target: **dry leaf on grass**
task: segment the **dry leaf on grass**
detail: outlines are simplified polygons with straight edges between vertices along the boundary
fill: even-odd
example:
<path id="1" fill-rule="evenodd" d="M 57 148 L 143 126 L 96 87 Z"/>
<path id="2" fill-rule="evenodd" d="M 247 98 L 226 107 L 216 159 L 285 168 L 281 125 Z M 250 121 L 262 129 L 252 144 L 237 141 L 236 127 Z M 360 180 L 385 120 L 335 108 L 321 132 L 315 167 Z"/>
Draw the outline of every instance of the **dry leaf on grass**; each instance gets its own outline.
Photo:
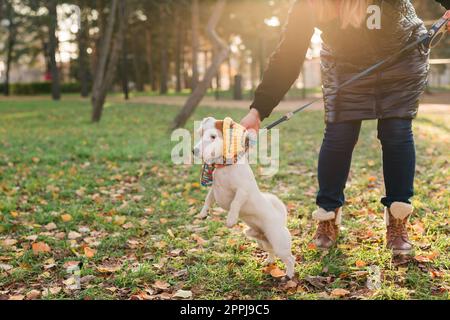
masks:
<path id="1" fill-rule="evenodd" d="M 35 255 L 37 255 L 41 253 L 46 253 L 51 251 L 51 249 L 46 243 L 42 242 L 32 243 L 32 250 Z"/>
<path id="2" fill-rule="evenodd" d="M 67 222 L 72 221 L 72 216 L 69 214 L 65 214 L 61 215 L 61 218 L 63 222 Z"/>
<path id="3" fill-rule="evenodd" d="M 192 292 L 187 290 L 179 290 L 171 297 L 174 298 L 187 299 L 191 299 L 192 297 Z"/>
<path id="4" fill-rule="evenodd" d="M 120 270 L 121 269 L 121 265 L 99 265 L 101 266 L 97 266 L 97 270 L 101 273 L 114 273 Z"/>
<path id="5" fill-rule="evenodd" d="M 6 239 L 2 241 L 2 246 L 6 247 L 10 247 L 16 244 L 17 244 L 18 241 L 14 239 Z"/>
<path id="6" fill-rule="evenodd" d="M 153 287 L 154 287 L 161 290 L 167 290 L 170 286 L 170 284 L 164 281 L 157 280 L 153 285 Z"/>
<path id="7" fill-rule="evenodd" d="M 337 288 L 339 289 L 336 289 L 332 290 L 331 295 L 331 296 L 340 298 L 343 297 L 344 297 L 350 294 L 350 291 L 343 289 Z"/>
<path id="8" fill-rule="evenodd" d="M 45 224 L 45 228 L 47 231 L 51 231 L 57 229 L 57 225 L 55 223 L 51 222 L 49 223 L 46 225 Z"/>
<path id="9" fill-rule="evenodd" d="M 4 271 L 8 271 L 14 268 L 13 267 L 13 266 L 6 264 L 0 264 L 0 270 Z"/>
<path id="10" fill-rule="evenodd" d="M 367 265 L 365 261 L 359 260 L 358 259 L 355 263 L 356 267 L 365 267 Z"/>
<path id="11" fill-rule="evenodd" d="M 264 273 L 270 274 L 272 277 L 276 278 L 280 278 L 285 276 L 286 274 L 283 270 L 279 269 L 277 265 L 273 264 L 267 266 L 263 269 Z"/>
<path id="12" fill-rule="evenodd" d="M 95 255 L 97 251 L 94 249 L 88 248 L 90 247 L 85 247 L 84 250 L 84 255 L 88 258 L 93 258 Z"/>
<path id="13" fill-rule="evenodd" d="M 414 259 L 419 262 L 423 263 L 432 262 L 438 255 L 439 257 L 439 252 L 431 252 L 433 253 L 424 254 L 415 256 Z"/>
<path id="14" fill-rule="evenodd" d="M 37 290 L 33 290 L 29 291 L 26 295 L 26 299 L 31 300 L 37 299 L 41 296 L 41 292 Z"/>

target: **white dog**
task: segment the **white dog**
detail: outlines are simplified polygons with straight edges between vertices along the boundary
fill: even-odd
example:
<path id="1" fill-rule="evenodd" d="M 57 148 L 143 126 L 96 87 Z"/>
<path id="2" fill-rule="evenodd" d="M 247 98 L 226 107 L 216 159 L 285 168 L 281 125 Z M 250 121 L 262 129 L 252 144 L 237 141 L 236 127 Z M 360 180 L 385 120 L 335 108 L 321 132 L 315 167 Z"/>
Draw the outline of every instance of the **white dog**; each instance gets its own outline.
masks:
<path id="1" fill-rule="evenodd" d="M 199 218 L 206 218 L 210 207 L 216 202 L 223 209 L 229 211 L 226 223 L 227 227 L 231 228 L 237 224 L 239 217 L 250 227 L 245 231 L 246 236 L 256 240 L 261 248 L 268 253 L 267 264 L 273 263 L 277 255 L 286 266 L 286 275 L 291 279 L 294 275 L 295 259 L 291 252 L 291 235 L 286 225 L 287 221 L 287 210 L 283 203 L 274 195 L 267 193 L 262 193 L 259 189 L 252 171 L 246 159 L 234 164 L 216 167 L 213 173 L 213 179 L 212 188 L 209 192 Z M 193 152 L 196 157 L 201 157 L 204 163 L 213 164 L 218 159 L 222 159 L 224 142 L 223 137 L 223 121 L 218 121 L 213 118 L 205 118 L 202 123 L 200 130 L 201 134 L 201 140 L 195 147 Z"/>

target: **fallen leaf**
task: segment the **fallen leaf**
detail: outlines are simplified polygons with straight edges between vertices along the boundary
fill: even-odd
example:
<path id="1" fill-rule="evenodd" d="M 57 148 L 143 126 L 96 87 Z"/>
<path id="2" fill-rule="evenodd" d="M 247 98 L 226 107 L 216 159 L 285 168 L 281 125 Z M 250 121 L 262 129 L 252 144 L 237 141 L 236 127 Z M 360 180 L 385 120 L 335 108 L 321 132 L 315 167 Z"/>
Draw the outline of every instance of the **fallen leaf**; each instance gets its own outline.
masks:
<path id="1" fill-rule="evenodd" d="M 355 263 L 356 267 L 365 267 L 367 265 L 365 261 L 359 260 L 358 259 Z"/>
<path id="2" fill-rule="evenodd" d="M 181 289 L 177 291 L 172 297 L 173 298 L 190 299 L 192 298 L 192 292 L 188 290 L 181 290 Z"/>
<path id="3" fill-rule="evenodd" d="M 122 268 L 121 267 L 120 265 L 100 265 L 102 266 L 97 266 L 97 270 L 102 273 L 113 273 L 118 271 Z"/>
<path id="4" fill-rule="evenodd" d="M 331 278 L 329 277 L 315 276 L 306 276 L 305 280 L 310 284 L 316 288 L 320 289 L 324 288 L 326 284 L 328 284 L 331 280 Z"/>
<path id="5" fill-rule="evenodd" d="M 6 247 L 10 247 L 16 244 L 17 244 L 18 241 L 14 239 L 5 239 L 4 241 L 3 239 L 2 246 Z"/>
<path id="6" fill-rule="evenodd" d="M 16 300 L 14 301 L 24 300 L 25 296 L 23 295 L 12 295 L 14 296 L 10 296 L 9 299 L 10 300 Z"/>
<path id="7" fill-rule="evenodd" d="M 350 291 L 343 289 L 337 288 L 339 289 L 335 289 L 333 291 L 332 289 L 331 296 L 340 298 L 343 297 L 348 296 L 346 295 L 350 294 Z"/>
<path id="8" fill-rule="evenodd" d="M 285 276 L 286 274 L 283 270 L 279 269 L 278 266 L 275 265 L 270 271 L 270 275 L 275 278 L 280 278 Z"/>
<path id="9" fill-rule="evenodd" d="M 45 227 L 45 228 L 47 231 L 51 231 L 57 229 L 57 225 L 55 223 L 52 222 L 48 223 Z"/>
<path id="10" fill-rule="evenodd" d="M 285 285 L 285 289 L 293 289 L 297 287 L 298 285 L 298 283 L 292 280 L 289 280 Z"/>
<path id="11" fill-rule="evenodd" d="M 13 266 L 6 264 L 0 264 L 0 270 L 7 271 L 11 270 L 13 267 Z"/>
<path id="12" fill-rule="evenodd" d="M 29 291 L 26 295 L 26 299 L 30 300 L 34 300 L 39 298 L 41 296 L 41 292 L 37 290 L 34 289 L 34 290 Z"/>
<path id="13" fill-rule="evenodd" d="M 83 236 L 79 233 L 75 231 L 70 231 L 68 235 L 68 239 L 70 240 L 74 240 L 79 238 Z"/>
<path id="14" fill-rule="evenodd" d="M 116 225 L 120 226 L 124 225 L 126 221 L 126 217 L 124 216 L 114 216 L 113 224 L 114 223 Z"/>
<path id="15" fill-rule="evenodd" d="M 167 290 L 170 286 L 170 284 L 164 281 L 157 280 L 153 285 L 153 287 L 154 287 L 161 290 Z"/>
<path id="16" fill-rule="evenodd" d="M 35 255 L 42 253 L 50 252 L 51 250 L 51 249 L 46 243 L 42 242 L 32 243 L 32 250 Z"/>
<path id="17" fill-rule="evenodd" d="M 432 252 L 432 253 L 420 255 L 415 256 L 414 259 L 417 261 L 422 263 L 431 262 L 438 256 L 439 256 L 439 252 Z"/>
<path id="18" fill-rule="evenodd" d="M 92 249 L 88 247 L 84 247 L 84 255 L 88 258 L 93 258 L 95 255 L 97 251 L 94 249 Z"/>
<path id="19" fill-rule="evenodd" d="M 51 294 L 52 295 L 56 295 L 61 292 L 62 288 L 60 287 L 50 287 L 52 288 L 47 288 L 43 290 L 42 294 L 43 296 L 47 296 Z"/>
<path id="20" fill-rule="evenodd" d="M 67 222 L 72 221 L 73 218 L 72 217 L 70 214 L 64 214 L 60 216 L 62 217 L 61 218 L 63 222 Z"/>
<path id="21" fill-rule="evenodd" d="M 130 222 L 127 223 L 122 226 L 124 229 L 130 229 L 134 227 L 134 224 Z"/>
<path id="22" fill-rule="evenodd" d="M 203 239 L 203 238 L 196 234 L 192 234 L 191 236 L 193 240 L 194 239 L 197 243 L 197 244 L 201 246 L 205 244 L 207 241 Z"/>

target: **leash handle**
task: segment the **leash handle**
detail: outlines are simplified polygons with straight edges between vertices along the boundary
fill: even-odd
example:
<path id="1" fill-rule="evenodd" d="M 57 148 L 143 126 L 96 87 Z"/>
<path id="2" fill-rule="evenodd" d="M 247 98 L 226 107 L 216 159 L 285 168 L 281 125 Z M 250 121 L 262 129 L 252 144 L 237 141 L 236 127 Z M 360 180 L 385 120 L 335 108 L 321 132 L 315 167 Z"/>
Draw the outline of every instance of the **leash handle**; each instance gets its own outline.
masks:
<path id="1" fill-rule="evenodd" d="M 425 40 L 422 45 L 425 49 L 431 49 L 436 47 L 441 41 L 444 37 L 447 32 L 448 26 L 447 26 L 450 20 L 450 10 L 445 13 L 445 14 L 442 18 L 437 21 L 430 29 L 428 33 L 428 39 Z"/>
<path id="2" fill-rule="evenodd" d="M 282 123 L 289 120 L 287 116 L 288 115 L 284 115 L 284 116 L 272 123 L 265 127 L 264 129 L 269 130 L 273 129 L 273 128 Z"/>

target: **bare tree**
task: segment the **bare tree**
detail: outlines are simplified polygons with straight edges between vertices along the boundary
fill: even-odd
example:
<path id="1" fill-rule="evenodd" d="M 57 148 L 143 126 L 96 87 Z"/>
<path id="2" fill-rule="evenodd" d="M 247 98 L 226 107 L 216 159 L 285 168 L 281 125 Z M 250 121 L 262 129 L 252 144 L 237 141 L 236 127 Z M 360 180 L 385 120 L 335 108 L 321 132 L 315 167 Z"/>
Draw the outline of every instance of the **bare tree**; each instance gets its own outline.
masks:
<path id="1" fill-rule="evenodd" d="M 192 78 L 191 87 L 193 92 L 198 84 L 199 80 L 198 62 L 199 44 L 199 40 L 200 36 L 199 33 L 200 17 L 199 0 L 192 0 L 192 9 L 191 7 L 192 25 Z"/>
<path id="2" fill-rule="evenodd" d="M 181 92 L 182 88 L 181 77 L 181 69 L 183 53 L 183 17 L 182 12 L 183 14 L 183 9 L 181 6 L 177 6 L 175 14 L 176 21 L 175 25 L 176 43 L 175 53 L 176 57 L 175 69 L 176 83 L 176 92 Z"/>
<path id="3" fill-rule="evenodd" d="M 4 9 L 3 7 L 4 5 L 4 0 L 0 0 L 0 20 L 3 19 L 4 11 L 3 13 Z"/>
<path id="4" fill-rule="evenodd" d="M 57 22 L 57 0 L 50 0 L 47 2 L 48 18 L 48 29 L 49 35 L 48 49 L 50 69 L 51 74 L 52 92 L 52 96 L 53 100 L 60 100 L 61 96 L 60 82 L 60 78 L 58 66 L 56 60 L 56 53 L 58 49 L 58 40 L 56 36 Z"/>
<path id="5" fill-rule="evenodd" d="M 159 6 L 160 20 L 160 34 L 161 38 L 160 51 L 160 68 L 161 66 L 160 75 L 160 94 L 164 95 L 168 93 L 168 76 L 169 68 L 168 63 L 169 65 L 168 58 L 168 49 L 169 43 L 168 45 L 167 22 L 167 8 L 164 3 Z"/>
<path id="6" fill-rule="evenodd" d="M 101 44 L 97 69 L 92 92 L 92 122 L 99 122 L 101 119 L 104 104 L 108 90 L 112 84 L 123 44 L 125 27 L 128 22 L 126 4 L 126 0 L 112 0 L 111 9 L 109 14 L 107 26 Z M 118 25 L 115 37 L 114 34 L 115 24 L 118 19 Z"/>
<path id="7" fill-rule="evenodd" d="M 153 60 L 153 39 L 151 27 L 150 25 L 146 30 L 146 57 L 148 68 L 148 74 L 149 80 L 152 90 L 153 91 L 157 91 L 157 87 Z"/>
<path id="8" fill-rule="evenodd" d="M 81 97 L 88 97 L 89 93 L 89 59 L 87 53 L 88 43 L 89 39 L 89 35 L 88 16 L 89 10 L 86 6 L 86 1 L 80 1 L 80 9 L 81 13 L 80 22 L 80 28 L 78 31 L 77 37 L 79 53 L 79 76 L 81 87 Z"/>
<path id="9" fill-rule="evenodd" d="M 4 95 L 9 97 L 10 92 L 9 88 L 10 84 L 10 73 L 13 56 L 14 47 L 16 42 L 16 33 L 15 16 L 15 12 L 12 4 L 8 1 L 6 4 L 6 17 L 8 21 L 8 34 L 7 47 L 6 68 L 5 72 L 4 91 Z"/>
<path id="10" fill-rule="evenodd" d="M 229 46 L 224 40 L 219 37 L 215 30 L 217 25 L 218 24 L 226 4 L 226 0 L 217 0 L 217 2 L 208 23 L 207 30 L 208 36 L 216 48 L 216 54 L 203 79 L 197 86 L 186 102 L 180 113 L 176 117 L 173 124 L 173 128 L 178 128 L 184 126 L 188 119 L 192 114 L 205 95 L 210 85 L 212 80 L 216 75 L 218 70 L 224 61 L 226 61 L 229 55 Z"/>

